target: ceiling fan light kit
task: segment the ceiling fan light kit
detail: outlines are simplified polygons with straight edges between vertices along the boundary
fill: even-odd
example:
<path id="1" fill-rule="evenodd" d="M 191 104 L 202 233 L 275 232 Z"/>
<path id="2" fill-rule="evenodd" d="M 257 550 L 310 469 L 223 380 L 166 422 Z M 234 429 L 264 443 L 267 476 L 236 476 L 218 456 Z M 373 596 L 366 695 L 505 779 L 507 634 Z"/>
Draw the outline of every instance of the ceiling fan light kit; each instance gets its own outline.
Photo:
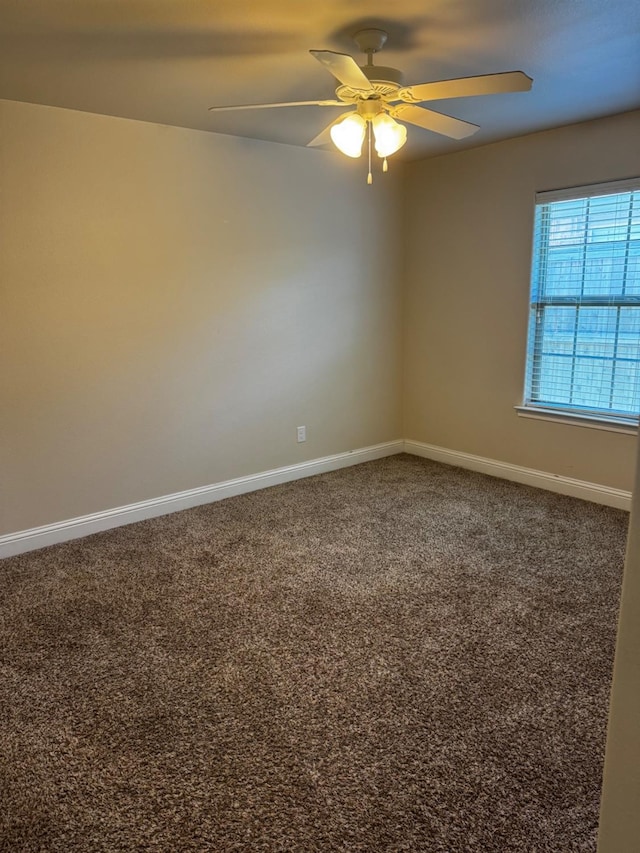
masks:
<path id="1" fill-rule="evenodd" d="M 349 157 L 356 158 L 361 156 L 363 144 L 369 123 L 373 131 L 376 152 L 381 159 L 390 156 L 397 151 L 405 144 L 407 137 L 406 128 L 380 109 L 380 111 L 373 113 L 359 108 L 357 112 L 349 115 L 337 123 L 332 125 L 330 129 L 330 135 L 333 142 L 340 151 Z M 374 101 L 363 102 L 363 105 L 378 103 Z"/>
<path id="2" fill-rule="evenodd" d="M 383 159 L 383 171 L 387 171 L 387 158 L 398 151 L 407 141 L 406 123 L 456 139 L 462 139 L 478 131 L 479 126 L 421 106 L 425 101 L 527 91 L 531 89 L 532 81 L 522 70 L 404 86 L 403 74 L 398 69 L 373 65 L 373 55 L 382 49 L 387 40 L 387 32 L 370 27 L 354 34 L 354 41 L 367 57 L 367 63 L 360 67 L 350 55 L 327 50 L 313 50 L 309 52 L 341 83 L 336 90 L 336 100 L 221 106 L 211 107 L 210 111 L 285 107 L 305 105 L 330 106 L 350 106 L 355 108 L 332 122 L 307 145 L 318 146 L 332 142 L 345 156 L 360 158 L 364 141 L 368 139 L 369 166 L 368 183 L 372 183 L 371 172 L 372 135 L 377 155 Z"/>
<path id="3" fill-rule="evenodd" d="M 330 135 L 333 142 L 338 149 L 347 156 L 354 158 L 360 158 L 367 127 L 365 119 L 357 113 L 348 116 L 338 123 L 333 125 L 330 129 Z"/>
<path id="4" fill-rule="evenodd" d="M 376 151 L 379 157 L 386 158 L 397 152 L 406 142 L 407 138 L 407 130 L 405 126 L 399 123 L 386 113 L 379 113 L 372 121 L 372 126 L 375 139 L 375 145 Z"/>

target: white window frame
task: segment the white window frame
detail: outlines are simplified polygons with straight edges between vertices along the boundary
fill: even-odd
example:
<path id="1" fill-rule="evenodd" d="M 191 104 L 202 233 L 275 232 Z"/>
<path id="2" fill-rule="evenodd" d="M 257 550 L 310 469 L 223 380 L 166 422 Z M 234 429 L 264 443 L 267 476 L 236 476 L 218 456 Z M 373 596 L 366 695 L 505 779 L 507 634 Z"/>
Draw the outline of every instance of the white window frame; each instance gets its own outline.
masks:
<path id="1" fill-rule="evenodd" d="M 538 210 L 542 205 L 560 201 L 576 200 L 640 190 L 640 177 L 630 179 L 537 193 L 535 197 L 535 218 L 533 242 L 533 252 L 529 293 L 530 314 L 526 354 L 525 390 L 522 404 L 515 407 L 519 416 L 562 422 L 582 426 L 635 434 L 638 430 L 639 417 L 619 414 L 602 409 L 587 409 L 563 404 L 543 402 L 533 399 L 530 390 L 532 386 L 532 371 L 534 363 L 534 348 L 537 342 L 536 327 L 536 309 L 539 304 L 533 301 L 537 292 L 537 277 L 539 264 L 538 249 Z M 581 301 L 575 304 L 586 304 Z"/>

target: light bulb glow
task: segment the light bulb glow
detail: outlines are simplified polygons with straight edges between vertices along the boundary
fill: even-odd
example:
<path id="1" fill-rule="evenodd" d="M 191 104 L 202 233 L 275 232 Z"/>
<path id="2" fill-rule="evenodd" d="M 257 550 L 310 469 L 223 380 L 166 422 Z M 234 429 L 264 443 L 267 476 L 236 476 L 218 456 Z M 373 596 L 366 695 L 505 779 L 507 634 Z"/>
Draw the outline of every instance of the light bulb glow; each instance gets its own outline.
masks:
<path id="1" fill-rule="evenodd" d="M 392 117 L 385 113 L 380 113 L 374 117 L 372 121 L 376 152 L 380 157 L 385 158 L 391 155 L 397 151 L 406 143 L 407 135 L 407 131 L 405 126 L 395 121 Z"/>
<path id="2" fill-rule="evenodd" d="M 330 135 L 333 142 L 340 151 L 349 157 L 356 158 L 361 156 L 362 147 L 365 136 L 366 122 L 360 115 L 354 113 L 332 127 L 331 126 Z"/>

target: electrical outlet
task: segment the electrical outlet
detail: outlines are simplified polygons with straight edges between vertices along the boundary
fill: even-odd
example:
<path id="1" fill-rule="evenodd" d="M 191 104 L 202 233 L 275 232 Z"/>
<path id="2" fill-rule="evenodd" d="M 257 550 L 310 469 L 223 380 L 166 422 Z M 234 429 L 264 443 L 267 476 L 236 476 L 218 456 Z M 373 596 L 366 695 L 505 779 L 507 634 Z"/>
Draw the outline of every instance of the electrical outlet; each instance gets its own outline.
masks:
<path id="1" fill-rule="evenodd" d="M 306 440 L 306 426 L 298 426 L 297 429 L 297 439 L 298 443 L 305 442 Z"/>

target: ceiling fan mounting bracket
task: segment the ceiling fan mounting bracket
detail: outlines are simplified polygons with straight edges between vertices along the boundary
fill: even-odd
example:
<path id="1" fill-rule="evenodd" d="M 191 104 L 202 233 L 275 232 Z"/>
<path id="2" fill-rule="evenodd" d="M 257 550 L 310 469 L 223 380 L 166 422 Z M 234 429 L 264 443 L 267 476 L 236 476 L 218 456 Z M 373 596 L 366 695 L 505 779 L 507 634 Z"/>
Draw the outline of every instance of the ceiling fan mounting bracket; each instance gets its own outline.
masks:
<path id="1" fill-rule="evenodd" d="M 369 28 L 358 31 L 354 34 L 353 38 L 361 52 L 370 55 L 381 50 L 388 38 L 388 34 L 384 30 L 373 28 Z"/>

